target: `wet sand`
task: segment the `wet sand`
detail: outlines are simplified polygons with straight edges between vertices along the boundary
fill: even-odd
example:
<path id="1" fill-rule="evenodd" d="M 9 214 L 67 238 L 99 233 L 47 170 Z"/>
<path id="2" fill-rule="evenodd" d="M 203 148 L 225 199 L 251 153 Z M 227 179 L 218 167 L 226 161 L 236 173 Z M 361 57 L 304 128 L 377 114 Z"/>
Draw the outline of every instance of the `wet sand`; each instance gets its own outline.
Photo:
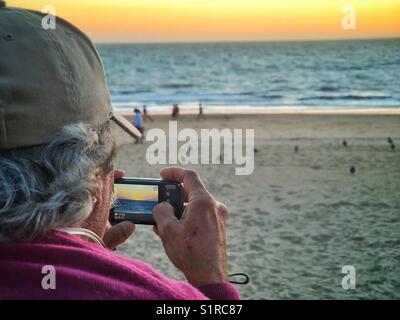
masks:
<path id="1" fill-rule="evenodd" d="M 229 208 L 228 239 L 229 273 L 246 272 L 251 278 L 250 284 L 238 287 L 243 298 L 253 299 L 380 298 L 400 298 L 400 181 L 400 115 L 346 113 L 342 114 L 289 114 L 276 113 L 253 115 L 206 114 L 207 121 L 198 121 L 194 115 L 184 115 L 178 121 L 178 129 L 187 128 L 232 128 L 255 129 L 255 144 L 258 151 L 255 155 L 255 169 L 251 176 L 235 176 L 234 165 L 203 165 L 187 166 L 200 172 L 208 189 Z M 149 226 L 138 226 L 133 237 L 119 249 L 119 253 L 148 262 L 171 277 L 183 279 L 181 275 L 168 260 L 158 239 Z M 149 165 L 144 156 L 150 143 L 136 146 L 126 134 L 121 133 L 117 165 L 127 171 L 127 176 L 157 177 L 161 165 Z M 356 272 L 356 290 L 343 290 L 341 285 L 342 277 L 341 270 L 343 265 L 354 265 Z M 167 129 L 169 116 L 157 115 L 154 122 L 145 122 L 146 129 L 155 128 Z M 389 146 L 387 139 L 390 135 L 396 145 L 394 152 Z M 355 166 L 356 174 L 350 174 L 350 166 Z M 348 142 L 347 148 L 341 144 L 344 139 Z M 293 151 L 298 145 L 298 153 Z"/>

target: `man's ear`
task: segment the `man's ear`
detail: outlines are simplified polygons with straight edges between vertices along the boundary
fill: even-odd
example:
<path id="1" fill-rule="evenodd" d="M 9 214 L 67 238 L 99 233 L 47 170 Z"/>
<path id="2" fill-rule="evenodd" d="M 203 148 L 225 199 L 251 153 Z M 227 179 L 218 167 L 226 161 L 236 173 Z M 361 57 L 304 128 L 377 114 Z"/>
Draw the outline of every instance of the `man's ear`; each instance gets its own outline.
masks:
<path id="1" fill-rule="evenodd" d="M 92 196 L 97 199 L 96 203 L 97 202 L 101 199 L 102 195 L 102 191 L 104 187 L 104 182 L 106 177 L 103 170 L 101 168 L 97 168 L 95 171 L 95 176 L 97 188 Z"/>
<path id="2" fill-rule="evenodd" d="M 105 232 L 108 219 L 110 204 L 111 193 L 114 179 L 114 172 L 112 171 L 106 174 L 103 169 L 99 168 L 94 172 L 94 178 L 96 183 L 96 187 L 91 196 L 95 199 L 93 205 L 92 211 L 87 219 L 80 224 L 81 227 L 91 230 L 101 237 L 103 237 Z"/>

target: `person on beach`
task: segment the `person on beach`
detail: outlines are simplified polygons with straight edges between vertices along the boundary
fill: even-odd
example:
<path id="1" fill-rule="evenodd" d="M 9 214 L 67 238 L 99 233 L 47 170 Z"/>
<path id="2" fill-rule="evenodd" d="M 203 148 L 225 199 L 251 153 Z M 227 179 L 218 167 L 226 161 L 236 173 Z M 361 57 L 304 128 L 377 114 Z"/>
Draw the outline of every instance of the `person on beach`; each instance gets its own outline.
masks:
<path id="1" fill-rule="evenodd" d="M 144 121 L 147 121 L 148 120 L 152 122 L 154 121 L 153 119 L 148 113 L 147 105 L 143 105 L 143 115 Z"/>
<path id="2" fill-rule="evenodd" d="M 176 120 L 179 116 L 179 108 L 178 104 L 174 104 L 173 107 L 172 111 L 172 115 L 171 115 L 174 120 Z"/>
<path id="3" fill-rule="evenodd" d="M 203 111 L 203 107 L 201 103 L 199 105 L 199 112 L 197 117 L 199 121 L 200 120 L 202 119 L 205 120 L 204 112 Z"/>
<path id="4" fill-rule="evenodd" d="M 143 143 L 144 139 L 144 131 L 143 118 L 141 113 L 139 109 L 135 108 L 134 111 L 133 123 L 136 128 L 137 128 L 141 135 L 139 139 L 139 137 L 136 137 L 136 143 Z"/>
<path id="5" fill-rule="evenodd" d="M 13 36 L 12 41 L 1 39 L 0 70 L 6 70 L 0 76 L 0 299 L 239 299 L 238 290 L 228 281 L 227 270 L 226 237 L 227 209 L 208 192 L 198 174 L 194 171 L 177 168 L 166 168 L 161 171 L 161 178 L 183 182 L 188 201 L 182 220 L 178 221 L 170 204 L 165 202 L 157 205 L 153 211 L 156 222 L 154 230 L 161 240 L 168 258 L 186 276 L 186 281 L 178 281 L 169 278 L 142 261 L 117 255 L 113 250 L 130 237 L 136 226 L 126 221 L 111 227 L 108 221 L 109 211 L 113 201 L 113 180 L 124 177 L 124 171 L 115 168 L 116 146 L 113 130 L 123 130 L 135 137 L 141 137 L 140 131 L 112 108 L 101 61 L 95 47 L 86 35 L 61 18 L 57 18 L 57 30 L 45 30 L 40 26 L 45 13 L 13 8 L 1 7 L 0 12 L 0 30 L 5 30 Z"/>

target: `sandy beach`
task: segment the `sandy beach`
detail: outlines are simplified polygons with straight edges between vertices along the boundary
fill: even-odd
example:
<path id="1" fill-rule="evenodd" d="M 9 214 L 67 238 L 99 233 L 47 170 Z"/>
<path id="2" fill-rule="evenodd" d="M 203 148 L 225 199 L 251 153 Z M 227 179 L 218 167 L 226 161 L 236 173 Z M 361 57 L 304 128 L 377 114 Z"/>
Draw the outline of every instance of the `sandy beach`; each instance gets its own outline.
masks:
<path id="1" fill-rule="evenodd" d="M 194 115 L 184 115 L 178 121 L 178 129 L 189 128 L 232 128 L 255 129 L 255 168 L 253 174 L 245 177 L 234 175 L 234 165 L 198 165 L 190 167 L 200 172 L 206 185 L 218 200 L 226 204 L 229 209 L 228 236 L 229 273 L 246 272 L 251 278 L 251 283 L 237 287 L 245 299 L 330 298 L 400 298 L 400 196 L 400 114 L 346 113 L 275 113 L 266 114 L 206 114 L 207 121 L 198 121 Z M 149 226 L 138 226 L 133 237 L 118 250 L 120 254 L 144 260 L 171 277 L 182 279 L 181 275 L 168 260 L 158 238 Z M 161 165 L 148 165 L 144 155 L 149 144 L 134 145 L 126 134 L 121 134 L 117 165 L 126 170 L 127 176 L 146 177 L 157 177 Z M 357 271 L 357 289 L 344 291 L 341 286 L 342 277 L 341 270 L 343 265 L 353 265 Z M 157 115 L 154 122 L 145 122 L 146 129 L 157 128 L 167 130 L 169 117 L 165 115 Z M 396 147 L 393 151 L 387 141 L 388 136 L 393 139 Z M 355 166 L 356 174 L 350 174 L 350 166 Z M 342 145 L 343 139 L 348 142 L 347 148 Z M 298 145 L 298 153 L 293 151 Z"/>

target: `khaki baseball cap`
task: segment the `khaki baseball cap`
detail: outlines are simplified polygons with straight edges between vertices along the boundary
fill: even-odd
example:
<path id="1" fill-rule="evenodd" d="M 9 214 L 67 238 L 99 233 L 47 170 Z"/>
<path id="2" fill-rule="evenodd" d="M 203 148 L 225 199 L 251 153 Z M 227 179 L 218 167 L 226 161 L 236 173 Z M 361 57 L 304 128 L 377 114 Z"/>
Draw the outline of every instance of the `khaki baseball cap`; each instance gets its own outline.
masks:
<path id="1" fill-rule="evenodd" d="M 50 142 L 53 136 L 62 129 L 65 125 L 78 122 L 84 122 L 95 126 L 99 126 L 112 119 L 117 125 L 133 137 L 140 138 L 141 134 L 134 126 L 119 113 L 113 110 L 101 60 L 91 40 L 83 33 L 71 24 L 60 18 L 56 17 L 56 29 L 45 30 L 42 26 L 42 20 L 45 15 L 39 12 L 17 8 L 6 7 L 5 2 L 0 0 L 0 150 L 33 146 Z"/>

